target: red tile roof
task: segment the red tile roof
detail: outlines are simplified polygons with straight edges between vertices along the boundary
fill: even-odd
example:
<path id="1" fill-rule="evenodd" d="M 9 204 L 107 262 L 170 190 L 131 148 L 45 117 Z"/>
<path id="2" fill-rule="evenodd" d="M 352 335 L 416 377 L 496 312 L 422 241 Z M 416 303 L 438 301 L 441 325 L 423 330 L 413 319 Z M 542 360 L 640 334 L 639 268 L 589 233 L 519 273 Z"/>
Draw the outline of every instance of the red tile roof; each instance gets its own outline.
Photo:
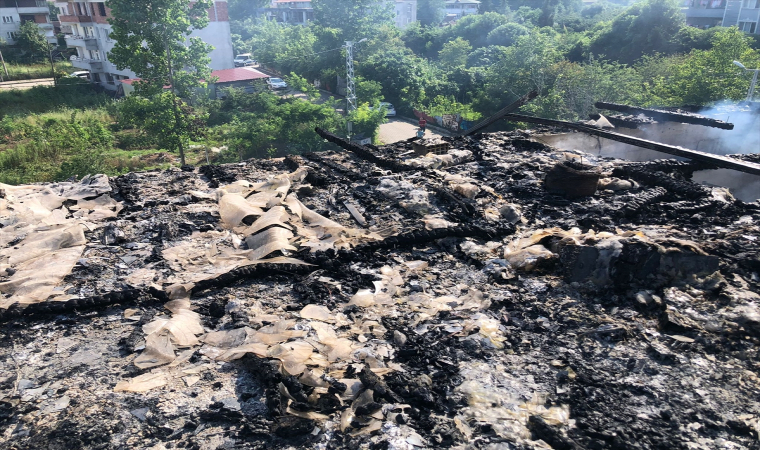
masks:
<path id="1" fill-rule="evenodd" d="M 218 79 L 216 83 L 225 83 L 241 81 L 246 81 L 258 79 L 269 78 L 269 76 L 259 71 L 249 67 L 243 67 L 239 68 L 235 68 L 213 71 L 211 74 L 212 77 L 217 77 Z M 139 78 L 129 79 L 121 80 L 122 83 L 130 85 L 139 80 Z"/>
<path id="2" fill-rule="evenodd" d="M 236 68 L 220 70 L 212 72 L 211 75 L 218 78 L 217 83 L 222 83 L 253 80 L 258 79 L 269 78 L 269 76 L 250 67 L 242 67 L 240 68 Z"/>

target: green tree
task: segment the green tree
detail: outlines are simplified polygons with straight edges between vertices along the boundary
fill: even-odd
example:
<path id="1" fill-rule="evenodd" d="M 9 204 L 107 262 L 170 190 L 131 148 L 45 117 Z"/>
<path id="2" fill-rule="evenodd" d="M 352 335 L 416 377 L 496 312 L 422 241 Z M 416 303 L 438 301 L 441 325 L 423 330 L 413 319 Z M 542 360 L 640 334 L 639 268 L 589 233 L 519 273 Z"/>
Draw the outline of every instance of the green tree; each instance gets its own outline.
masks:
<path id="1" fill-rule="evenodd" d="M 30 53 L 30 59 L 37 60 L 49 58 L 48 54 L 50 46 L 37 24 L 31 21 L 27 21 L 22 24 L 17 32 L 16 41 L 18 46 L 22 49 Z"/>
<path id="2" fill-rule="evenodd" d="M 437 26 L 443 21 L 445 14 L 445 0 L 417 0 L 417 18 L 421 25 L 426 26 L 432 25 Z"/>
<path id="3" fill-rule="evenodd" d="M 541 14 L 539 18 L 538 25 L 540 27 L 549 27 L 554 26 L 554 18 L 559 4 L 559 0 L 543 0 L 541 8 Z"/>
<path id="4" fill-rule="evenodd" d="M 262 8 L 268 7 L 272 3 L 268 0 L 228 0 L 228 6 L 229 16 L 232 18 L 244 18 L 257 17 Z"/>
<path id="5" fill-rule="evenodd" d="M 368 103 L 374 106 L 385 99 L 382 94 L 382 87 L 380 83 L 372 80 L 368 80 L 360 76 L 356 78 L 356 92 L 357 100 L 362 103 Z"/>
<path id="6" fill-rule="evenodd" d="M 610 59 L 623 63 L 631 64 L 645 54 L 662 53 L 670 53 L 673 49 L 673 39 L 685 23 L 685 19 L 676 0 L 648 0 L 635 4 L 619 15 L 594 35 L 585 54 L 603 55 Z"/>
<path id="7" fill-rule="evenodd" d="M 467 67 L 489 67 L 501 61 L 505 58 L 509 51 L 507 47 L 492 45 L 491 46 L 483 47 L 477 49 L 470 53 L 467 58 Z"/>
<path id="8" fill-rule="evenodd" d="M 294 98 L 284 98 L 267 91 L 249 94 L 237 89 L 230 89 L 223 101 L 211 101 L 210 107 L 212 120 L 223 123 L 224 139 L 229 142 L 234 154 L 242 158 L 265 158 L 279 155 L 298 154 L 322 150 L 326 148 L 326 143 L 313 131 L 316 126 L 335 132 L 341 127 L 341 117 L 336 113 L 332 102 L 321 104 Z"/>
<path id="9" fill-rule="evenodd" d="M 519 36 L 522 36 L 528 34 L 528 30 L 525 26 L 515 23 L 507 23 L 496 28 L 487 35 L 487 41 L 489 45 L 495 45 L 508 47 L 514 44 Z"/>
<path id="10" fill-rule="evenodd" d="M 439 59 L 442 65 L 449 69 L 466 65 L 468 55 L 472 52 L 472 47 L 469 42 L 459 37 L 454 40 L 446 43 L 443 47 L 439 54 Z"/>
<path id="11" fill-rule="evenodd" d="M 502 14 L 506 14 L 508 12 L 509 8 L 506 0 L 481 0 L 479 8 L 480 13 L 490 12 L 494 12 Z"/>
<path id="12" fill-rule="evenodd" d="M 415 22 L 405 29 L 402 36 L 403 41 L 407 48 L 408 48 L 418 56 L 433 57 L 437 54 L 432 50 L 442 33 L 443 28 L 436 26 L 421 26 L 420 23 Z"/>
<path id="13" fill-rule="evenodd" d="M 373 138 L 373 142 L 378 142 L 378 134 L 379 126 L 386 122 L 385 109 L 370 109 L 369 103 L 363 103 L 358 106 L 356 110 L 351 112 L 347 117 L 348 121 L 352 122 L 353 135 L 362 135 Z"/>
<path id="14" fill-rule="evenodd" d="M 213 47 L 196 37 L 189 36 L 193 29 L 203 29 L 208 23 L 208 9 L 212 5 L 211 0 L 144 0 L 138 9 L 132 0 L 108 0 L 113 18 L 108 19 L 112 29 L 111 36 L 116 42 L 109 55 L 109 60 L 115 64 L 119 70 L 130 69 L 142 80 L 136 84 L 136 93 L 150 101 L 152 114 L 165 120 L 162 126 L 149 126 L 145 129 L 151 133 L 159 133 L 167 149 L 179 151 L 181 163 L 185 164 L 184 148 L 193 133 L 194 113 L 180 98 L 188 98 L 199 88 L 205 87 L 210 78 L 209 54 Z M 172 86 L 171 92 L 163 93 L 164 86 Z"/>
<path id="15" fill-rule="evenodd" d="M 366 37 L 371 37 L 374 28 L 382 24 L 393 25 L 393 5 L 388 2 L 373 0 L 313 0 L 312 4 L 314 11 L 314 22 L 321 27 L 339 29 L 344 40 L 356 41 Z"/>
<path id="16" fill-rule="evenodd" d="M 734 65 L 733 60 L 740 60 L 748 67 L 760 67 L 760 51 L 750 48 L 750 38 L 735 27 L 722 28 L 714 33 L 711 50 L 693 50 L 679 63 L 672 65 L 667 76 L 658 80 L 655 89 L 657 94 L 671 104 L 704 104 L 728 99 L 737 100 L 745 98 L 749 84 L 749 74 Z"/>
<path id="17" fill-rule="evenodd" d="M 275 69 L 283 73 L 289 73 L 293 72 L 303 76 L 308 75 L 314 63 L 314 59 L 311 55 L 316 52 L 315 46 L 317 39 L 311 27 L 289 25 L 269 20 L 260 20 L 248 23 L 248 31 L 252 37 L 248 42 L 248 46 L 255 50 L 254 56 L 262 64 Z"/>
<path id="18" fill-rule="evenodd" d="M 129 96 L 118 104 L 119 125 L 130 127 L 135 127 L 141 129 L 150 137 L 156 140 L 160 148 L 171 150 L 183 147 L 186 141 L 191 139 L 198 140 L 204 136 L 206 131 L 206 115 L 191 107 L 171 92 L 165 91 L 147 98 L 136 95 Z M 174 112 L 179 108 L 179 113 Z M 186 164 L 183 159 L 182 164 Z"/>
<path id="19" fill-rule="evenodd" d="M 487 13 L 466 16 L 458 20 L 455 25 L 447 29 L 441 36 L 442 44 L 459 37 L 467 41 L 475 48 L 482 47 L 488 45 L 487 38 L 488 34 L 499 26 L 509 23 L 509 19 L 507 16 L 493 12 L 485 12 Z"/>

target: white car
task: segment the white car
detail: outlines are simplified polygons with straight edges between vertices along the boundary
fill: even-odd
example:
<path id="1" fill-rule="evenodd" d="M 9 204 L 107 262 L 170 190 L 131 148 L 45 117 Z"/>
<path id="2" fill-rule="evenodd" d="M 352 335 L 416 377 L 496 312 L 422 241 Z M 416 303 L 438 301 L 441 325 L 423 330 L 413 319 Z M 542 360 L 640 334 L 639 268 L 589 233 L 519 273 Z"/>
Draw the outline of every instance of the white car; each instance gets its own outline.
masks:
<path id="1" fill-rule="evenodd" d="M 78 71 L 70 74 L 71 77 L 75 77 L 79 78 L 90 81 L 90 72 L 88 71 Z"/>
<path id="2" fill-rule="evenodd" d="M 280 78 L 269 78 L 267 82 L 269 85 L 271 89 L 279 90 L 280 89 L 287 89 L 288 87 L 287 83 L 283 80 Z"/>
<path id="3" fill-rule="evenodd" d="M 381 102 L 379 106 L 387 108 L 386 109 L 386 117 L 391 117 L 396 116 L 396 112 L 395 107 L 391 103 L 385 102 Z"/>
<path id="4" fill-rule="evenodd" d="M 235 56 L 234 63 L 235 67 L 243 67 L 255 65 L 255 61 L 251 58 L 251 53 L 246 53 L 248 54 L 243 54 Z"/>
<path id="5" fill-rule="evenodd" d="M 386 117 L 391 117 L 396 116 L 396 112 L 395 108 L 391 103 L 385 102 L 380 102 L 380 107 L 386 109 Z M 375 109 L 372 107 L 370 107 L 370 109 Z"/>

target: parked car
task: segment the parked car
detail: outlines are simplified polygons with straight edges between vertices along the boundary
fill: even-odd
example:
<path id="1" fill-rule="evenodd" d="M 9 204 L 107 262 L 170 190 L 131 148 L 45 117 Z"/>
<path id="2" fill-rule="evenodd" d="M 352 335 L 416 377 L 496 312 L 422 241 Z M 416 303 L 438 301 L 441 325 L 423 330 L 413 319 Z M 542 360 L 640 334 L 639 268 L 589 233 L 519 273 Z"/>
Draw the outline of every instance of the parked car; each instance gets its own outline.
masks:
<path id="1" fill-rule="evenodd" d="M 386 109 L 386 117 L 392 117 L 396 116 L 396 112 L 395 107 L 391 103 L 385 102 L 380 102 L 380 107 Z M 370 107 L 371 110 L 374 107 Z"/>
<path id="2" fill-rule="evenodd" d="M 280 78 L 269 78 L 267 81 L 271 89 L 278 90 L 283 89 L 287 89 L 288 87 L 287 83 L 283 80 Z"/>
<path id="3" fill-rule="evenodd" d="M 89 81 L 90 79 L 90 72 L 88 71 L 77 71 L 72 73 L 68 76 L 73 77 L 75 77 L 83 79 Z"/>
<path id="4" fill-rule="evenodd" d="M 396 112 L 395 107 L 391 103 L 385 102 L 381 102 L 379 106 L 387 108 L 386 109 L 386 117 L 391 117 L 396 116 Z"/>
<path id="5" fill-rule="evenodd" d="M 250 53 L 246 53 L 246 54 L 237 55 L 234 60 L 234 63 L 235 67 L 242 67 L 251 66 L 255 64 L 255 61 L 251 58 L 251 54 Z"/>

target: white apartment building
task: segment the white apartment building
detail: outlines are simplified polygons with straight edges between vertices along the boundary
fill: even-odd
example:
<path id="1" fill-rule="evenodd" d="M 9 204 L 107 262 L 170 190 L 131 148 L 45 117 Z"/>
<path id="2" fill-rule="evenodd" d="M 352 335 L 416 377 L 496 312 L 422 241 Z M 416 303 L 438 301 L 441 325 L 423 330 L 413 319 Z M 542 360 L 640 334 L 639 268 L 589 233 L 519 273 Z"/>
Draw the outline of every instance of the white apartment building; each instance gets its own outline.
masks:
<path id="1" fill-rule="evenodd" d="M 136 77 L 131 70 L 118 70 L 115 65 L 108 60 L 108 53 L 116 43 L 110 37 L 111 28 L 107 20 L 110 16 L 110 10 L 106 5 L 104 0 L 87 0 L 74 2 L 56 2 L 55 6 L 59 9 L 59 20 L 68 46 L 76 48 L 77 55 L 72 57 L 72 63 L 77 68 L 90 71 L 91 81 L 111 90 L 116 90 L 119 85 L 118 81 Z M 193 31 L 191 36 L 196 36 L 216 48 L 210 54 L 211 60 L 210 67 L 214 70 L 234 68 L 232 45 L 227 4 L 227 0 L 216 0 L 209 12 L 210 22 L 206 28 Z"/>
<path id="2" fill-rule="evenodd" d="M 311 0 L 272 0 L 271 6 L 268 10 L 268 16 L 279 22 L 294 24 L 304 25 L 313 20 L 314 16 Z M 383 0 L 389 3 L 393 3 L 395 15 L 394 19 L 397 26 L 402 29 L 417 21 L 417 0 Z"/>
<path id="3" fill-rule="evenodd" d="M 403 29 L 417 21 L 417 0 L 394 0 L 395 21 L 397 28 Z"/>
<path id="4" fill-rule="evenodd" d="M 15 37 L 21 25 L 25 22 L 30 21 L 36 23 L 50 43 L 55 43 L 54 26 L 50 21 L 49 10 L 47 2 L 43 0 L 0 0 L 0 37 L 9 44 L 15 44 Z"/>
<path id="5" fill-rule="evenodd" d="M 466 15 L 477 14 L 479 9 L 480 1 L 474 0 L 446 0 L 445 4 L 447 20 L 451 18 L 456 19 L 460 18 Z"/>

